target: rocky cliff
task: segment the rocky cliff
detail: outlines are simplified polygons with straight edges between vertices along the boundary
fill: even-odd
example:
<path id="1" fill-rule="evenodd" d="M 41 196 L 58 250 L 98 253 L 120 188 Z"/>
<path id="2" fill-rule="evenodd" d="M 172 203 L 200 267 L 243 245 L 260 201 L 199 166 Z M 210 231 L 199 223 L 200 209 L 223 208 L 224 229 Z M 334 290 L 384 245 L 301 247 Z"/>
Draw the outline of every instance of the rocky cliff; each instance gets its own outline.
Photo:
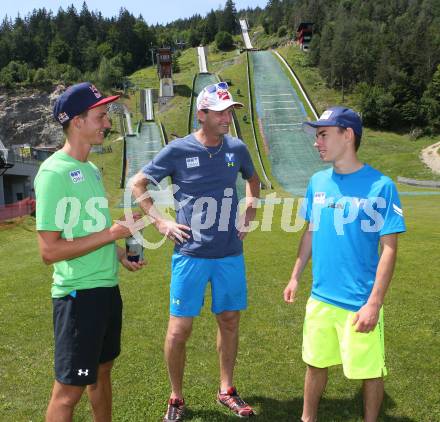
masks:
<path id="1" fill-rule="evenodd" d="M 29 144 L 33 146 L 42 144 L 49 145 L 57 145 L 62 143 L 64 139 L 63 133 L 60 125 L 55 122 L 52 113 L 53 102 L 64 88 L 60 86 L 53 89 L 52 92 L 45 92 L 34 89 L 8 90 L 0 90 L 0 138 L 6 146 L 21 144 Z"/>

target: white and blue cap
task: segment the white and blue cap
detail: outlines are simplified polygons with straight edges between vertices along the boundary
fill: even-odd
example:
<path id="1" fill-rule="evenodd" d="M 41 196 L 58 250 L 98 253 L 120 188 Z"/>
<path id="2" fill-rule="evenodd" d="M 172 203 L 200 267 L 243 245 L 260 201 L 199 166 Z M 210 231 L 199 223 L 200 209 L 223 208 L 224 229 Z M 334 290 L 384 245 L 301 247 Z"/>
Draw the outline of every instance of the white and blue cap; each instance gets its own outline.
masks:
<path id="1" fill-rule="evenodd" d="M 88 110 L 117 100 L 120 96 L 114 96 L 104 97 L 101 93 L 91 82 L 83 82 L 71 86 L 62 94 L 56 100 L 53 110 L 53 114 L 56 121 L 63 125 L 69 121 L 74 117 Z"/>
<path id="2" fill-rule="evenodd" d="M 351 128 L 354 132 L 354 133 L 360 137 L 362 136 L 362 121 L 360 115 L 352 109 L 339 106 L 335 106 L 324 111 L 317 121 L 311 122 L 308 121 L 303 123 L 304 130 L 309 133 L 315 134 L 315 129 L 321 127 L 335 126 L 346 129 Z"/>

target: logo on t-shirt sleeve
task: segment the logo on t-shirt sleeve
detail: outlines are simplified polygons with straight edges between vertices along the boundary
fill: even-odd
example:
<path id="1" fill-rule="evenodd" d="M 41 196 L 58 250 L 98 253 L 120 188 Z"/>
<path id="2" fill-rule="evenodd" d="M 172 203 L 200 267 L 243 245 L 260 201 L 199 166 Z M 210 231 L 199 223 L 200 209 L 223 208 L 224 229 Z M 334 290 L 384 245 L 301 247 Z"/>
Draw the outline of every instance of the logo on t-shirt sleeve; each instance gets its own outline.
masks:
<path id="1" fill-rule="evenodd" d="M 325 204 L 326 194 L 325 192 L 315 192 L 313 200 L 314 205 L 315 204 L 319 204 L 323 205 Z"/>
<path id="2" fill-rule="evenodd" d="M 393 204 L 393 209 L 395 213 L 401 217 L 403 217 L 403 210 L 395 204 Z"/>
<path id="3" fill-rule="evenodd" d="M 69 172 L 69 174 L 73 183 L 79 183 L 84 181 L 85 179 L 85 178 L 80 169 L 76 170 L 74 170 Z"/>
<path id="4" fill-rule="evenodd" d="M 198 167 L 200 166 L 199 159 L 199 157 L 188 157 L 190 158 L 186 158 L 186 164 L 187 168 L 191 168 Z"/>

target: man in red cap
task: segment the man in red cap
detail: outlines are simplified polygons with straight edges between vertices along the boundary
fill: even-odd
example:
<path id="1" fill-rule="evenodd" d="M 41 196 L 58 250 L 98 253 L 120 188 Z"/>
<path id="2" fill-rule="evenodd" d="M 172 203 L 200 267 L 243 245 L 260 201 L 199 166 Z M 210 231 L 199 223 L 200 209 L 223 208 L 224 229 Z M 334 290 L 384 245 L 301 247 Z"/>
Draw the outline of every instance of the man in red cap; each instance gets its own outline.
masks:
<path id="1" fill-rule="evenodd" d="M 165 345 L 165 358 L 168 369 L 171 388 L 167 409 L 162 422 L 184 421 L 186 411 L 183 390 L 186 344 L 190 337 L 194 318 L 199 316 L 204 303 L 206 284 L 211 283 L 211 309 L 217 320 L 217 349 L 219 357 L 220 380 L 216 401 L 241 418 L 254 416 L 254 409 L 240 397 L 234 384 L 233 378 L 239 341 L 239 325 L 241 312 L 247 308 L 247 286 L 243 248 L 243 241 L 255 216 L 260 189 L 260 182 L 248 150 L 243 141 L 228 134 L 232 118 L 232 109 L 243 105 L 233 100 L 225 81 L 204 87 L 197 97 L 197 116 L 201 129 L 181 139 L 173 141 L 160 151 L 133 179 L 133 194 L 158 231 L 176 244 L 172 260 L 172 272 L 170 288 L 170 313 Z M 151 181 L 159 182 L 168 175 L 176 188 L 174 198 L 177 204 L 176 221 L 165 219 L 155 207 L 148 191 Z M 244 201 L 244 210 L 240 210 L 236 184 L 239 173 L 246 182 L 246 197 Z"/>
<path id="2" fill-rule="evenodd" d="M 114 359 L 119 355 L 122 317 L 122 303 L 118 285 L 118 261 L 131 272 L 142 268 L 143 262 L 128 262 L 124 249 L 117 246 L 115 241 L 127 237 L 138 229 L 138 225 L 118 222 L 113 224 L 99 169 L 87 160 L 91 147 L 103 143 L 106 131 L 111 127 L 107 112 L 107 104 L 116 100 L 118 96 L 104 97 L 89 81 L 69 87 L 57 100 L 54 107 L 54 117 L 62 125 L 66 138 L 65 145 L 42 164 L 35 180 L 36 199 L 37 203 L 36 220 L 40 253 L 45 264 L 54 264 L 52 291 L 55 344 L 55 381 L 46 416 L 46 422 L 63 422 L 72 420 L 74 409 L 86 387 L 95 422 L 111 421 L 112 396 L 110 375 Z"/>

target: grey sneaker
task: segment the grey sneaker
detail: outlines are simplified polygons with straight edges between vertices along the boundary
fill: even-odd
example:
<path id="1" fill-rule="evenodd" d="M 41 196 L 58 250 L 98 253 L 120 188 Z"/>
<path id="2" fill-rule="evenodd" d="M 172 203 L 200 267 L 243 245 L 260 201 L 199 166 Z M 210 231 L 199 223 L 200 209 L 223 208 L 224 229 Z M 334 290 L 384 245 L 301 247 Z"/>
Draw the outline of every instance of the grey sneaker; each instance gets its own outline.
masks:
<path id="1" fill-rule="evenodd" d="M 163 422 L 182 421 L 184 420 L 185 405 L 183 399 L 176 399 L 178 398 L 172 399 L 170 398 L 168 402 L 168 406 L 167 411 L 163 419 Z"/>

